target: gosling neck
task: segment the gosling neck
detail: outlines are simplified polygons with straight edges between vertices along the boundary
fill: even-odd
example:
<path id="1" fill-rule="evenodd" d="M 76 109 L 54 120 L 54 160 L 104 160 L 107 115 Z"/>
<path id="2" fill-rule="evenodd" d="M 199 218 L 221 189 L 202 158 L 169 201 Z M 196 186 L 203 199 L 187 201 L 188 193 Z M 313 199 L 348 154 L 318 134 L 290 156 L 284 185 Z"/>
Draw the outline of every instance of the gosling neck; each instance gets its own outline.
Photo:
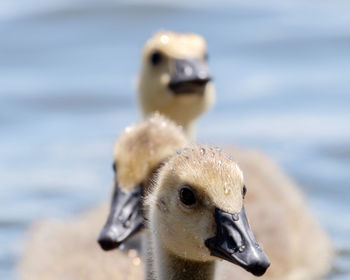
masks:
<path id="1" fill-rule="evenodd" d="M 203 262 L 193 261 L 179 257 L 173 254 L 166 249 L 160 246 L 157 246 L 154 266 L 154 270 L 156 276 L 155 279 L 160 280 L 164 279 L 175 280 L 213 280 L 215 276 L 215 261 L 207 262 Z"/>
<path id="2" fill-rule="evenodd" d="M 182 126 L 185 133 L 187 137 L 187 139 L 191 140 L 195 140 L 196 136 L 196 126 L 194 122 L 188 122 L 182 125 Z"/>

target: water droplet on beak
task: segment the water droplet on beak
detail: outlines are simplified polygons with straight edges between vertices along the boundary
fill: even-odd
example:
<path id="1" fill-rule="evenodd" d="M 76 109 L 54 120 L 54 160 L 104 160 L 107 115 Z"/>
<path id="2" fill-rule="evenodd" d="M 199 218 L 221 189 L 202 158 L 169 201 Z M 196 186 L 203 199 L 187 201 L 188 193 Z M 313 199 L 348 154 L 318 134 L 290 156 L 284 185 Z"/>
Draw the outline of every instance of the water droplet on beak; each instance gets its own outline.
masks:
<path id="1" fill-rule="evenodd" d="M 238 221 L 239 219 L 239 217 L 237 213 L 233 213 L 235 214 L 232 214 L 232 217 L 234 221 Z"/>
<path id="2" fill-rule="evenodd" d="M 245 251 L 245 245 L 241 245 L 243 246 L 240 246 L 238 250 L 239 250 L 240 254 L 241 253 Z"/>

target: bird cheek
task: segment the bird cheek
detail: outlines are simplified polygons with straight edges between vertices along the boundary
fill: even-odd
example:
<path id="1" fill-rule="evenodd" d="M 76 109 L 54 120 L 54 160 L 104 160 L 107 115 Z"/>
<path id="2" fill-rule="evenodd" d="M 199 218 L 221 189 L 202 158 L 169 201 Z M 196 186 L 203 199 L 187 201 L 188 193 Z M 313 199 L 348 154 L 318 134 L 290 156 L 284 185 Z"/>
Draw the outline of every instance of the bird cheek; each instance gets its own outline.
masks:
<path id="1" fill-rule="evenodd" d="M 168 84 L 170 81 L 170 75 L 167 73 L 163 73 L 160 77 L 160 83 L 164 86 L 168 85 Z"/>

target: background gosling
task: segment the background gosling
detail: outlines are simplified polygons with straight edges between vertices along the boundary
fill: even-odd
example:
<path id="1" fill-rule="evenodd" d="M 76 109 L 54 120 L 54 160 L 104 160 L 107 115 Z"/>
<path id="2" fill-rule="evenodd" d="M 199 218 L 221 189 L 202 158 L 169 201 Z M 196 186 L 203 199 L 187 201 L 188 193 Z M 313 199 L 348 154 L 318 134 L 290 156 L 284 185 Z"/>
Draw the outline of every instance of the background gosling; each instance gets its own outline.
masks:
<path id="1" fill-rule="evenodd" d="M 207 47 L 204 38 L 197 34 L 193 33 L 177 33 L 169 31 L 162 31 L 153 35 L 146 43 L 143 49 L 141 70 L 140 70 L 138 86 L 138 96 L 141 109 L 146 116 L 156 111 L 161 113 L 182 126 L 189 137 L 193 138 L 194 134 L 194 121 L 214 104 L 215 100 L 215 89 L 211 77 L 207 63 Z"/>

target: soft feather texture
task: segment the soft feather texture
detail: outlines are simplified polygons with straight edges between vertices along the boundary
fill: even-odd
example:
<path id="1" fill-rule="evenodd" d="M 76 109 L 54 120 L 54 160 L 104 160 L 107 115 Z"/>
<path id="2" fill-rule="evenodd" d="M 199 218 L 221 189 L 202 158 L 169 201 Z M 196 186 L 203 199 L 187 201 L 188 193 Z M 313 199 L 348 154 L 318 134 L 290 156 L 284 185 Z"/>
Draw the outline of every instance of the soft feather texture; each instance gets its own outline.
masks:
<path id="1" fill-rule="evenodd" d="M 232 159 L 238 163 L 245 176 L 245 183 L 247 187 L 247 194 L 245 200 L 246 213 L 252 229 L 271 261 L 271 265 L 266 274 L 261 279 L 305 280 L 318 279 L 330 270 L 333 252 L 330 242 L 325 233 L 320 227 L 308 208 L 307 203 L 297 186 L 276 164 L 260 152 L 238 148 L 229 148 Z M 242 275 L 236 279 L 250 279 L 248 275 L 239 268 L 223 265 L 223 274 L 231 274 Z M 222 279 L 230 279 L 228 276 Z"/>
<path id="2" fill-rule="evenodd" d="M 141 182 L 145 182 L 159 165 L 163 161 L 177 150 L 182 148 L 189 143 L 183 132 L 182 128 L 177 125 L 173 122 L 156 113 L 140 123 L 127 127 L 115 143 L 114 154 L 115 161 L 117 172 L 117 179 L 119 187 L 125 191 L 132 189 Z"/>
<path id="3" fill-rule="evenodd" d="M 99 232 L 108 213 L 108 205 L 106 204 L 68 221 L 53 219 L 38 223 L 32 226 L 29 233 L 29 238 L 24 248 L 22 258 L 17 268 L 19 279 L 26 280 L 112 280 L 131 280 L 142 279 L 143 275 L 143 264 L 136 252 L 127 250 L 123 251 L 117 250 L 106 252 L 102 251 L 96 241 Z"/>
<path id="4" fill-rule="evenodd" d="M 237 165 L 230 156 L 223 152 L 221 148 L 216 148 L 205 146 L 197 146 L 195 145 L 178 151 L 176 155 L 166 162 L 165 166 L 161 168 L 160 172 L 157 177 L 155 189 L 148 195 L 152 198 L 158 196 L 159 188 L 169 190 L 177 187 L 177 182 L 186 182 L 189 186 L 194 186 L 202 193 L 210 199 L 212 204 L 219 206 L 223 210 L 229 213 L 237 213 L 241 211 L 242 203 L 243 174 Z M 150 200 L 146 205 L 151 205 Z"/>

